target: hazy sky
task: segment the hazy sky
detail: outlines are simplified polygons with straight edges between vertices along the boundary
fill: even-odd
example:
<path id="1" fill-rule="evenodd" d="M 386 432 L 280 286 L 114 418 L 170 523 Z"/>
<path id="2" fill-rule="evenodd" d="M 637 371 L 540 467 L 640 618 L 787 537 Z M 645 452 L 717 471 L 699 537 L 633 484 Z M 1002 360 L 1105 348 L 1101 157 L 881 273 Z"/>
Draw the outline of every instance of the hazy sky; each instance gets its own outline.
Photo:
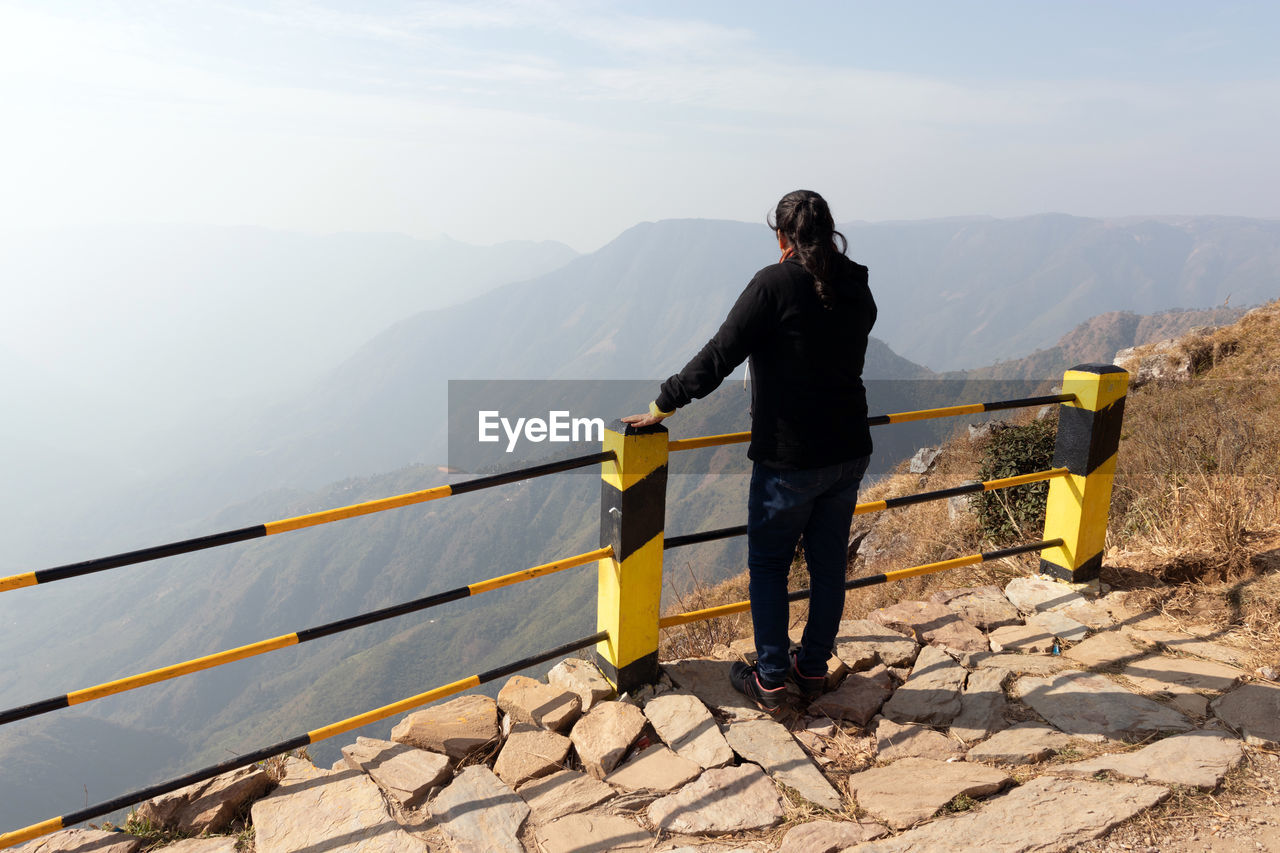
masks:
<path id="1" fill-rule="evenodd" d="M 727 2 L 286 2 L 218 0 L 0 2 L 0 227 L 68 223 L 246 224 L 301 231 L 392 231 L 425 237 L 443 232 L 470 242 L 552 238 L 591 251 L 637 221 L 679 216 L 759 220 L 781 193 L 803 185 L 826 193 L 840 220 L 921 218 L 979 213 L 1006 216 L 1055 211 L 1087 215 L 1202 213 L 1280 217 L 1280 61 L 1280 4 L 1272 2 L 957 2 Z"/>

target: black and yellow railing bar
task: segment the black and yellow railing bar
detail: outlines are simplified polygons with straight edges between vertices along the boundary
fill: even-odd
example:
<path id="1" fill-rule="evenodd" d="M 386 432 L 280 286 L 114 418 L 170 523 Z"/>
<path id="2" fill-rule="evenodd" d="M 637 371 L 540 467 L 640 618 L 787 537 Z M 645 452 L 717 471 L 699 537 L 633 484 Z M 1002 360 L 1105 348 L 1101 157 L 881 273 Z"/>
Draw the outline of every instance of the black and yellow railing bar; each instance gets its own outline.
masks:
<path id="1" fill-rule="evenodd" d="M 982 563 L 1025 553 L 1036 552 L 1063 545 L 1060 538 L 939 561 L 854 579 L 845 583 L 845 589 L 855 589 Z M 728 604 L 664 617 L 659 620 L 659 628 L 668 628 L 745 612 L 750 609 L 750 600 Z M 803 589 L 788 594 L 788 601 L 807 600 L 811 590 Z"/>
<path id="2" fill-rule="evenodd" d="M 598 633 L 500 667 L 473 675 L 376 709 L 308 732 L 169 781 L 145 788 L 84 809 L 0 835 L 0 849 L 8 848 L 93 818 L 98 817 L 255 763 L 298 749 L 495 680 L 582 649 L 606 639 L 606 632 Z"/>
<path id="3" fill-rule="evenodd" d="M 611 547 L 603 547 L 591 551 L 364 614 L 235 648 L 75 691 L 59 696 L 0 712 L 0 726 L 9 723 L 194 673 L 389 619 L 459 600 L 549 574 L 595 562 L 613 555 Z"/>
<path id="4" fill-rule="evenodd" d="M 971 494 L 1019 486 L 1069 476 L 1068 468 L 1062 467 L 1028 474 L 968 484 L 960 486 L 856 504 L 855 515 L 867 514 L 895 508 Z M 670 537 L 664 540 L 664 550 L 694 544 L 745 535 L 747 531 L 746 525 L 730 527 Z"/>
<path id="5" fill-rule="evenodd" d="M 207 549 L 394 509 L 547 475 L 590 466 L 613 459 L 612 451 L 604 451 L 437 487 L 279 520 L 181 541 L 57 567 L 0 578 L 0 592 L 81 576 L 97 572 Z"/>
<path id="6" fill-rule="evenodd" d="M 751 437 L 750 431 L 669 440 L 668 451 L 673 452 L 749 442 Z"/>

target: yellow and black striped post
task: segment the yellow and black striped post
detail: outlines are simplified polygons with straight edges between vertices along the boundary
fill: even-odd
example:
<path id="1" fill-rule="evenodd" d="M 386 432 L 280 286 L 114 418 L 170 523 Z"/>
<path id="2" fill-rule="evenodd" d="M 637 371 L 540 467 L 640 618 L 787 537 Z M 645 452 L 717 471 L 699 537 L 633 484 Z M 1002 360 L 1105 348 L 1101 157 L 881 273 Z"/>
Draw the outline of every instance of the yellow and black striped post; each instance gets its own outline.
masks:
<path id="1" fill-rule="evenodd" d="M 604 433 L 604 450 L 615 453 L 615 460 L 602 463 L 601 530 L 599 544 L 613 548 L 613 556 L 598 561 L 598 628 L 609 636 L 596 647 L 601 669 L 620 693 L 657 680 L 658 623 L 660 608 L 664 545 L 663 532 L 667 478 L 668 430 L 660 424 L 639 429 L 615 420 Z"/>
<path id="2" fill-rule="evenodd" d="M 1084 364 L 1069 369 L 1064 375 L 1063 392 L 1075 395 L 1075 400 L 1061 404 L 1053 466 L 1067 468 L 1069 474 L 1050 481 L 1044 535 L 1045 540 L 1062 539 L 1063 545 L 1042 552 L 1040 566 L 1042 573 L 1079 584 L 1097 578 L 1100 572 L 1129 374 L 1115 365 Z"/>

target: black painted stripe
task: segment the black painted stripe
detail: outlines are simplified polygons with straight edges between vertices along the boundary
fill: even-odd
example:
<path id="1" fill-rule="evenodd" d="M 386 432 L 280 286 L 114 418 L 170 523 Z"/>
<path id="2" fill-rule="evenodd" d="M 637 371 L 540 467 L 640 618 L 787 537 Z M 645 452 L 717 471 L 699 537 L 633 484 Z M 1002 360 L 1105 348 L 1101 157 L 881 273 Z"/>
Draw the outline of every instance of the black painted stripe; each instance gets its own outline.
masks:
<path id="1" fill-rule="evenodd" d="M 299 644 L 312 640 L 382 621 L 399 616 L 470 597 L 470 589 L 465 586 L 367 613 L 296 632 Z"/>
<path id="2" fill-rule="evenodd" d="M 667 467 L 664 463 L 626 489 L 621 491 L 602 478 L 600 529 L 600 545 L 613 547 L 616 561 L 622 562 L 661 533 L 665 519 Z"/>
<path id="3" fill-rule="evenodd" d="M 601 631 L 589 636 L 522 659 L 509 664 L 479 673 L 476 677 L 481 684 L 514 674 L 530 667 L 596 644 L 608 639 L 608 631 Z"/>
<path id="4" fill-rule="evenodd" d="M 198 770 L 187 775 L 132 792 L 102 803 L 62 816 L 62 824 L 66 827 L 125 808 L 129 806 L 179 789 L 267 759 L 274 756 L 310 745 L 311 741 L 307 735 L 301 735 L 225 761 L 216 765 Z"/>
<path id="5" fill-rule="evenodd" d="M 1040 572 L 1060 579 L 1076 582 L 1086 582 L 1099 577 L 1102 565 L 1103 553 L 1099 552 L 1079 564 L 1074 570 L 1057 564 L 1042 558 L 1040 562 Z"/>
<path id="6" fill-rule="evenodd" d="M 980 403 L 984 412 L 988 412 L 1031 407 L 1056 403 L 1069 402 L 1075 400 L 1075 394 L 1058 394 Z M 891 415 L 868 416 L 867 422 L 869 426 L 879 426 L 891 424 Z M 947 405 L 939 408 L 949 408 Z"/>
<path id="7" fill-rule="evenodd" d="M 670 537 L 664 540 L 664 550 L 667 550 L 693 544 L 745 535 L 747 531 L 747 525 L 737 526 L 717 529 L 701 532 Z"/>
<path id="8" fill-rule="evenodd" d="M 982 553 L 982 563 L 1011 556 L 1044 550 L 1051 547 L 1060 547 L 1063 543 L 1062 539 L 1054 539 Z M 853 589 L 887 583 L 890 579 L 886 574 L 882 573 L 846 581 L 845 589 Z M 810 590 L 803 590 L 789 594 L 788 600 L 795 601 L 807 599 Z"/>
<path id="9" fill-rule="evenodd" d="M 979 482 L 949 488 L 884 499 L 884 504 L 887 509 L 946 499 L 952 497 L 984 492 L 984 484 Z"/>
<path id="10" fill-rule="evenodd" d="M 450 486 L 453 495 L 461 494 L 541 476 L 577 469 L 610 460 L 615 458 L 615 452 L 611 450 L 529 467 L 493 475 L 484 476 Z"/>
<path id="11" fill-rule="evenodd" d="M 38 584 L 81 576 L 96 572 L 240 542 L 266 536 L 265 524 L 252 526 L 191 539 L 37 571 L 34 574 Z"/>
<path id="12" fill-rule="evenodd" d="M 0 725 L 2 725 L 64 708 L 69 707 L 68 695 L 59 696 L 0 712 Z"/>

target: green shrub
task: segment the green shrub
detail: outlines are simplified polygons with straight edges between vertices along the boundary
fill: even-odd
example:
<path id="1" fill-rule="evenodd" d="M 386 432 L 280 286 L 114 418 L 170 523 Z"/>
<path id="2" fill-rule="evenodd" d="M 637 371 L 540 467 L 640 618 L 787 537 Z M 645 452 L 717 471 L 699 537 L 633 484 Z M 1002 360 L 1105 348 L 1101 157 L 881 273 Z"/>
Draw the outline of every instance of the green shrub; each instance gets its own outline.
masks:
<path id="1" fill-rule="evenodd" d="M 983 536 L 995 544 L 1002 545 L 1040 536 L 1044 522 L 1048 482 L 1038 483 L 980 493 L 974 497 L 974 509 L 979 519 Z M 985 481 L 1041 471 L 1051 467 L 1056 441 L 1056 418 L 1047 418 L 1021 426 L 1011 426 L 992 433 L 983 454 L 979 472 L 980 479 Z"/>

